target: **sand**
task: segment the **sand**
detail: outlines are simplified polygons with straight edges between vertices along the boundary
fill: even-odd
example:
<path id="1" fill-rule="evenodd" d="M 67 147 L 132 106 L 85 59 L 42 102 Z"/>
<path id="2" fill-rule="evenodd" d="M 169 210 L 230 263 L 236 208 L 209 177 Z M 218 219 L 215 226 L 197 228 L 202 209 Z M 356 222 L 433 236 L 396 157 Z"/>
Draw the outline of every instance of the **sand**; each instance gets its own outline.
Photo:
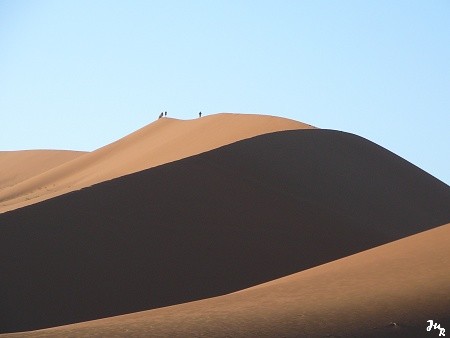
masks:
<path id="1" fill-rule="evenodd" d="M 26 150 L 24 151 L 0 151 L 0 192 L 5 188 L 12 187 L 20 182 L 40 174 L 64 163 L 79 157 L 86 152 L 72 151 L 48 150 Z"/>
<path id="2" fill-rule="evenodd" d="M 317 316 L 308 323 L 318 323 L 338 334 L 341 329 L 318 319 L 326 316 L 345 319 L 363 297 L 386 274 L 381 267 L 364 280 L 365 266 L 381 265 L 370 258 L 353 261 L 342 276 L 338 268 L 311 274 L 310 269 L 448 223 L 450 219 L 450 187 L 399 157 L 361 137 L 337 131 L 294 128 L 286 131 L 268 132 L 196 154 L 168 162 L 14 210 L 0 215 L 1 299 L 0 332 L 26 331 L 153 309 L 224 295 L 297 273 L 310 276 L 307 295 L 292 291 L 292 297 L 306 297 L 304 304 Z M 286 295 L 279 294 L 278 306 L 261 305 L 262 312 L 252 311 L 251 299 L 264 298 L 261 294 L 229 308 L 243 315 L 234 321 L 242 324 L 243 334 L 280 336 L 276 333 L 293 335 L 299 329 L 293 317 L 303 313 L 288 301 L 291 288 L 283 286 L 277 290 L 287 289 Z M 421 325 L 424 303 L 415 286 L 402 297 L 418 296 L 409 303 L 399 298 L 398 307 L 411 312 L 410 317 L 397 313 L 393 316 L 406 327 Z M 183 315 L 179 319 L 181 336 L 189 332 L 192 323 L 194 332 L 228 333 L 220 330 L 215 312 L 215 307 L 200 315 L 202 322 L 197 324 L 194 314 L 183 329 Z M 373 304 L 375 321 L 369 323 L 379 330 L 390 330 L 388 318 L 381 315 L 388 303 L 380 298 Z M 413 265 L 392 283 L 397 291 L 407 277 L 419 279 L 426 264 L 422 262 L 416 273 Z M 389 262 L 390 253 L 384 258 L 387 265 L 412 264 L 419 260 L 409 250 L 401 264 L 398 257 Z M 329 297 L 346 286 L 361 290 L 342 299 Z M 439 283 L 443 270 L 430 262 L 430 273 Z M 311 305 L 322 297 L 337 307 L 328 315 L 324 301 Z M 346 323 L 347 334 L 368 328 Z M 443 307 L 434 308 L 433 316 L 446 314 L 445 301 Z M 238 327 L 230 316 L 229 332 L 238 333 Z M 292 315 L 286 323 L 281 309 L 285 306 Z M 423 287 L 434 291 L 437 286 L 427 279 Z M 154 328 L 156 336 L 174 324 Z M 434 242 L 427 239 L 424 250 L 434 250 Z M 373 300 L 387 290 L 380 287 L 369 301 Z M 255 312 L 256 317 L 249 317 L 250 325 L 243 322 L 250 312 Z M 436 237 L 446 242 L 447 230 Z M 231 116 L 245 124 L 237 115 L 218 115 L 223 118 Z M 115 151 L 111 150 L 104 160 L 115 157 Z M 158 124 L 180 122 L 167 119 Z M 121 327 L 115 334 L 126 336 Z M 266 297 L 277 293 L 270 288 Z M 176 327 L 167 335 L 178 334 Z M 432 300 L 437 296 L 427 289 Z M 447 250 L 436 257 L 448 256 Z M 338 285 L 331 283 L 335 277 Z"/>
<path id="3" fill-rule="evenodd" d="M 192 120 L 178 120 L 170 118 L 162 118 L 135 132 L 113 143 L 66 163 L 41 173 L 36 170 L 36 175 L 30 175 L 12 185 L 0 190 L 0 213 L 32 204 L 104 181 L 204 152 L 240 140 L 270 132 L 295 129 L 308 129 L 313 127 L 303 123 L 279 117 L 245 114 L 237 114 L 223 113 Z M 15 170 L 15 166 L 9 166 L 0 177 L 0 183 L 3 176 L 10 177 Z M 36 164 L 30 162 L 30 172 Z"/>
<path id="4" fill-rule="evenodd" d="M 450 252 L 450 223 L 437 228 L 276 280 L 224 296 L 143 312 L 27 333 L 22 337 L 111 337 L 115 336 L 132 337 L 335 337 L 349 336 L 374 337 L 437 337 L 439 331 L 426 332 L 427 320 L 432 319 L 448 329 L 449 318 L 438 319 L 444 314 L 450 315 L 450 275 L 448 271 Z"/>

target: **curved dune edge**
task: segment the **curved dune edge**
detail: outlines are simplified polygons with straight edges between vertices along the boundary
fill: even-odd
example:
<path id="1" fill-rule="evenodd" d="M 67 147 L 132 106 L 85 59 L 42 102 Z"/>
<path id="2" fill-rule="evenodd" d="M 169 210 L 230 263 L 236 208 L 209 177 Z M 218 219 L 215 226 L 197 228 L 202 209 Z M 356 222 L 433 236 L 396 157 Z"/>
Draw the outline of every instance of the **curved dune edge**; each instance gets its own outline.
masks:
<path id="1" fill-rule="evenodd" d="M 19 151 L 0 151 L 0 191 L 5 188 L 13 186 L 20 182 L 42 173 L 64 163 L 72 160 L 86 153 L 81 151 L 51 150 L 23 150 Z"/>
<path id="2" fill-rule="evenodd" d="M 86 337 L 90 336 L 171 337 L 207 336 L 212 337 L 282 337 L 341 336 L 353 335 L 362 336 L 426 336 L 427 319 L 438 321 L 450 313 L 450 277 L 448 270 L 450 251 L 450 223 L 442 226 L 292 275 L 227 295 L 158 309 L 25 333 L 0 335 L 6 337 L 52 337 L 69 336 Z"/>
<path id="3" fill-rule="evenodd" d="M 284 118 L 263 115 L 221 113 L 193 120 L 178 120 L 170 118 L 162 118 L 131 134 L 119 140 L 38 175 L 29 178 L 10 187 L 0 190 L 0 213 L 29 205 L 73 191 L 122 176 L 194 155 L 248 138 L 267 133 L 286 130 L 305 129 L 315 128 L 300 122 Z"/>
<path id="4" fill-rule="evenodd" d="M 0 215 L 0 269 L 2 273 L 0 293 L 2 312 L 0 323 L 1 332 L 18 332 L 86 321 L 199 300 L 226 294 L 295 273 L 447 223 L 450 219 L 450 188 L 399 157 L 360 137 L 340 132 L 321 130 L 291 130 L 257 136 L 194 156 L 105 182 L 28 207 Z"/>

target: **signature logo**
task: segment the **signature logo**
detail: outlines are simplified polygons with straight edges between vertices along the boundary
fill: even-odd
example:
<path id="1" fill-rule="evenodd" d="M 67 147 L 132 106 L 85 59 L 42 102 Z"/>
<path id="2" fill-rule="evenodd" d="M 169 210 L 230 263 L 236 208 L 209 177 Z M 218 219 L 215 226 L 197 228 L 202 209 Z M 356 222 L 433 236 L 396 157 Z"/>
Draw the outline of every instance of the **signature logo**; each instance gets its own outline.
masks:
<path id="1" fill-rule="evenodd" d="M 431 331 L 431 329 L 436 329 L 440 331 L 439 334 L 439 336 L 445 336 L 445 328 L 441 328 L 440 324 L 432 322 L 434 321 L 432 320 L 428 320 L 429 325 L 426 330 L 429 331 Z"/>

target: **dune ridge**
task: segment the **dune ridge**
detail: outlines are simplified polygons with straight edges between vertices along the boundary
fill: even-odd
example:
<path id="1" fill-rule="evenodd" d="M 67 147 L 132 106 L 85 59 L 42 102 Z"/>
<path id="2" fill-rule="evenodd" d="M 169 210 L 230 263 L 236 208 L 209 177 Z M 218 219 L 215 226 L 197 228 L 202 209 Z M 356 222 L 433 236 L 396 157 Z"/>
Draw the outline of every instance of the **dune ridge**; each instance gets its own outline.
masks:
<path id="1" fill-rule="evenodd" d="M 96 336 L 160 337 L 164 336 L 177 337 L 207 336 L 212 337 L 346 337 L 350 336 L 373 337 L 419 337 L 438 336 L 438 330 L 434 335 L 426 330 L 427 320 L 433 319 L 447 329 L 450 317 L 440 319 L 443 314 L 450 315 L 450 275 L 448 271 L 450 252 L 450 223 L 439 227 L 282 278 L 237 292 L 213 298 L 142 312 L 20 334 L 28 338 L 71 336 L 85 337 Z M 11 334 L 4 337 L 15 337 L 19 335 Z"/>
<path id="2" fill-rule="evenodd" d="M 336 131 L 313 129 L 283 131 L 256 136 L 193 156 L 108 181 L 0 215 L 0 268 L 3 273 L 0 291 L 4 316 L 0 317 L 1 332 L 23 331 L 83 321 L 171 305 L 222 295 L 307 269 L 450 222 L 450 187 L 397 156 L 361 137 Z"/>
<path id="3" fill-rule="evenodd" d="M 44 172 L 54 167 L 79 157 L 86 153 L 79 151 L 53 150 L 24 150 L 20 151 L 0 151 L 0 191 L 5 188 L 11 187 L 20 182 Z"/>
<path id="4" fill-rule="evenodd" d="M 302 129 L 315 128 L 309 125 L 296 121 L 278 117 L 261 115 L 221 113 L 192 120 L 177 120 L 170 118 L 162 118 L 119 140 L 54 168 L 43 173 L 30 177 L 0 191 L 0 213 L 32 204 L 104 181 L 204 152 L 221 146 L 254 136 L 281 130 Z"/>

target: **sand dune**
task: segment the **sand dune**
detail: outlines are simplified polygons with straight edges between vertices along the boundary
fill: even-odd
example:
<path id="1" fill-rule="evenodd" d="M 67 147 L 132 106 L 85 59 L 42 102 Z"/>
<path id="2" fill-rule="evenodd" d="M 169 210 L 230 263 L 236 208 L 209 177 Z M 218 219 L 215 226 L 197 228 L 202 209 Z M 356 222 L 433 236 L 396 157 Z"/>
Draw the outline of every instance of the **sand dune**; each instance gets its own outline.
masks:
<path id="1" fill-rule="evenodd" d="M 173 161 L 206 151 L 250 137 L 276 131 L 295 129 L 314 128 L 303 123 L 283 118 L 269 116 L 240 114 L 218 114 L 198 119 L 185 121 L 168 118 L 160 119 L 141 129 L 113 143 L 78 158 L 39 175 L 30 178 L 0 191 L 0 213 L 35 203 L 72 191 L 77 190 L 104 181 Z"/>
<path id="2" fill-rule="evenodd" d="M 450 252 L 450 223 L 437 228 L 298 273 L 238 292 L 219 297 L 143 312 L 27 333 L 22 337 L 110 337 L 114 336 L 141 337 L 319 337 L 367 336 L 378 337 L 438 337 L 439 331 L 426 332 L 427 320 L 432 319 L 448 329 L 450 314 L 450 275 L 448 271 Z"/>
<path id="3" fill-rule="evenodd" d="M 193 301 L 225 294 L 291 274 L 450 222 L 450 187 L 395 155 L 362 138 L 341 132 L 311 129 L 286 131 L 261 135 L 180 160 L 112 180 L 0 215 L 0 269 L 2 273 L 0 292 L 1 304 L 0 328 L 2 332 L 22 331 L 72 323 Z"/>
<path id="4" fill-rule="evenodd" d="M 52 168 L 74 159 L 86 153 L 85 152 L 73 151 L 47 150 L 27 150 L 25 151 L 0 151 L 0 191 L 5 188 L 13 186 L 20 182 L 44 172 Z"/>

